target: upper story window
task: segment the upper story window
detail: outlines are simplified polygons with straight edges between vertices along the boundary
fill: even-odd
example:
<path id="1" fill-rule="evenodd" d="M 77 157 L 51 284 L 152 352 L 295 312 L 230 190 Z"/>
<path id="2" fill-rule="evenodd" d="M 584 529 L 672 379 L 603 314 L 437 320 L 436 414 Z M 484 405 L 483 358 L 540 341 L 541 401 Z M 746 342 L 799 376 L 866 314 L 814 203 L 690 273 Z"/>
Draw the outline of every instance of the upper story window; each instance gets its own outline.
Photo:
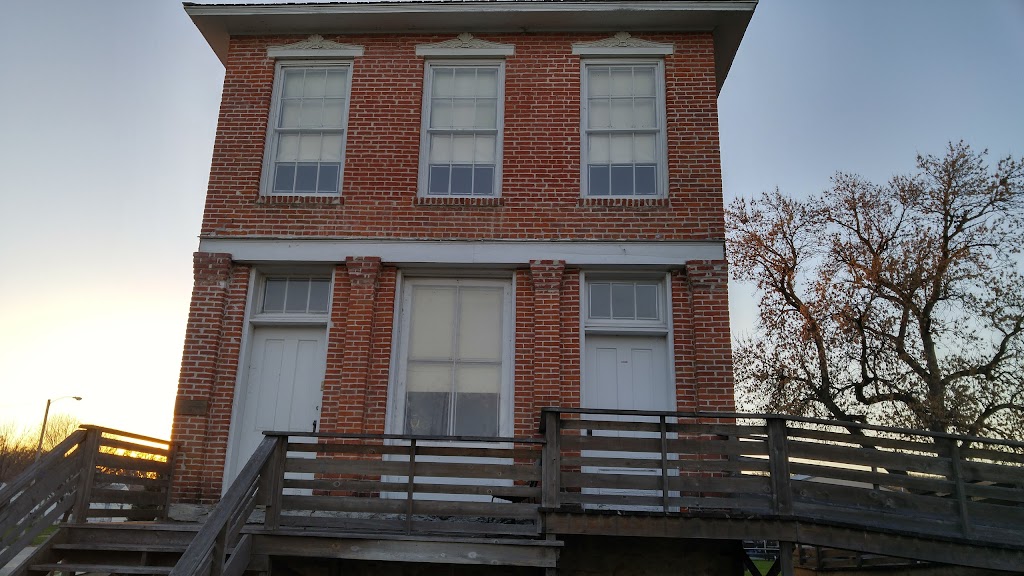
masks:
<path id="1" fill-rule="evenodd" d="M 663 69 L 661 61 L 633 62 L 603 61 L 585 61 L 583 69 L 583 183 L 585 196 L 665 196 L 666 177 Z"/>
<path id="2" fill-rule="evenodd" d="M 263 284 L 263 291 L 259 313 L 264 314 L 326 314 L 329 310 L 329 305 L 331 285 L 330 278 L 323 276 L 267 276 Z"/>
<path id="3" fill-rule="evenodd" d="M 503 62 L 428 62 L 426 75 L 421 150 L 421 194 L 427 196 L 468 196 L 485 197 L 499 195 L 503 102 Z"/>
<path id="4" fill-rule="evenodd" d="M 582 57 L 582 173 L 582 195 L 594 197 L 667 197 L 667 155 L 664 57 L 674 53 L 673 45 L 636 38 L 625 32 L 620 32 L 609 38 L 573 44 L 573 53 Z"/>
<path id="5" fill-rule="evenodd" d="M 299 195 L 340 194 L 341 187 L 350 87 L 351 67 L 350 63 L 283 63 L 278 65 L 272 108 L 264 183 L 264 191 L 268 194 Z"/>

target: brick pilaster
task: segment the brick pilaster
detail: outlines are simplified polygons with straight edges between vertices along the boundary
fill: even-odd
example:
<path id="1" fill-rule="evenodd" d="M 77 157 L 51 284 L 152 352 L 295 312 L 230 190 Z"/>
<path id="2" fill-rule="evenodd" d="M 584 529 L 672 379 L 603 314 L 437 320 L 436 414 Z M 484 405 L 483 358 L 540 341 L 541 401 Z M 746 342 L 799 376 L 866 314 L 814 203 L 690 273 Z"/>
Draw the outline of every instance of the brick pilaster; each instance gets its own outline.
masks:
<path id="1" fill-rule="evenodd" d="M 561 328 L 561 307 L 563 275 L 565 271 L 565 261 L 538 260 L 531 262 L 530 269 L 533 291 L 534 356 L 533 361 L 534 406 L 535 411 L 547 406 L 559 406 L 561 402 L 561 384 L 560 380 L 562 363 Z M 538 418 L 540 414 L 534 414 L 534 419 Z"/>
<path id="2" fill-rule="evenodd" d="M 377 257 L 349 257 L 345 263 L 349 284 L 347 304 L 345 311 L 345 343 L 338 389 L 337 418 L 334 431 L 364 433 L 364 415 L 366 411 L 366 400 L 374 320 L 374 312 L 377 289 L 377 282 L 381 269 L 381 259 Z"/>
<path id="3" fill-rule="evenodd" d="M 693 380 L 695 388 L 695 408 L 700 411 L 733 412 L 735 407 L 732 352 L 729 317 L 727 261 L 722 260 L 710 261 L 691 261 L 686 264 L 686 274 L 689 296 L 690 320 L 692 328 Z"/>

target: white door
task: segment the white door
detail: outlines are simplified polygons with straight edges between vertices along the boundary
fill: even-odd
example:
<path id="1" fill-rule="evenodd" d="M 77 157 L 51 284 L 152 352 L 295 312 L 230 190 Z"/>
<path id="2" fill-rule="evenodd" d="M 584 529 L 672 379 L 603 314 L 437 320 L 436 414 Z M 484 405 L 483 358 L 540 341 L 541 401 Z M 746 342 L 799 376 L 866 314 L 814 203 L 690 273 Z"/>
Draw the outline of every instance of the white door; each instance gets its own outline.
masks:
<path id="1" fill-rule="evenodd" d="M 240 412 L 234 420 L 233 440 L 225 485 L 225 489 L 240 471 L 262 440 L 264 431 L 315 432 L 319 425 L 322 384 L 325 372 L 325 327 L 276 327 L 264 326 L 255 328 L 246 381 L 243 386 L 243 398 L 239 405 Z"/>
<path id="2" fill-rule="evenodd" d="M 668 374 L 666 337 L 603 335 L 587 335 L 585 349 L 585 379 L 582 392 L 583 408 L 621 410 L 674 411 L 675 398 Z M 661 476 L 661 468 L 646 468 L 584 467 L 583 472 L 612 475 L 642 475 Z M 616 458 L 641 457 L 647 459 L 660 459 L 660 453 L 646 453 L 603 451 L 584 451 L 583 457 Z M 659 491 L 610 489 L 585 489 L 584 493 L 653 496 L 661 495 Z M 596 435 L 618 437 L 657 437 L 657 433 L 596 431 Z M 585 418 L 596 420 L 659 421 L 654 417 L 622 417 L 593 415 Z M 635 510 L 660 509 L 659 507 L 609 505 L 604 507 Z"/>

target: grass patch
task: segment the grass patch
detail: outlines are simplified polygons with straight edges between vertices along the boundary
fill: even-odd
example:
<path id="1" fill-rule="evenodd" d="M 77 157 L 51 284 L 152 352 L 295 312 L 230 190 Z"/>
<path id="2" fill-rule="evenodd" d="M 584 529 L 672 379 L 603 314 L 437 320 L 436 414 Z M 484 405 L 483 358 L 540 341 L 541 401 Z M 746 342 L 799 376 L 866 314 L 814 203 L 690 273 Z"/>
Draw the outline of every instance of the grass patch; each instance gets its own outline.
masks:
<path id="1" fill-rule="evenodd" d="M 753 562 L 760 572 L 762 576 L 766 574 L 773 564 L 775 560 L 770 560 L 752 559 Z M 744 573 L 746 575 L 752 576 L 748 570 L 745 570 Z"/>
<path id="2" fill-rule="evenodd" d="M 47 527 L 44 531 L 34 538 L 31 544 L 33 546 L 37 546 L 41 544 L 48 538 L 57 531 L 58 527 L 56 524 L 51 526 Z"/>

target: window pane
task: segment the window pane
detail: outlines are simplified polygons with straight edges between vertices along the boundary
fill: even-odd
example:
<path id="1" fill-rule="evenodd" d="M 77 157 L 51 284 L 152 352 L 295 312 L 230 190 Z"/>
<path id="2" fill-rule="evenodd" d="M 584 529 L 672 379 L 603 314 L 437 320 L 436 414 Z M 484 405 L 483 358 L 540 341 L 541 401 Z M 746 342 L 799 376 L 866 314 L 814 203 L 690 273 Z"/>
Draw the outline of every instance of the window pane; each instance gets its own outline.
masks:
<path id="1" fill-rule="evenodd" d="M 430 141 L 429 162 L 432 164 L 447 163 L 451 162 L 452 158 L 451 148 L 452 146 L 452 137 L 447 135 L 430 136 Z"/>
<path id="2" fill-rule="evenodd" d="M 298 152 L 298 160 L 310 162 L 314 162 L 320 160 L 321 142 L 321 134 L 305 134 L 300 137 Z"/>
<path id="3" fill-rule="evenodd" d="M 632 163 L 634 161 L 633 154 L 633 134 L 626 134 L 624 135 L 618 134 L 610 136 L 610 162 L 618 164 Z"/>
<path id="4" fill-rule="evenodd" d="M 612 289 L 612 318 L 617 319 L 633 319 L 636 317 L 634 288 L 633 284 L 614 283 L 611 287 Z"/>
<path id="5" fill-rule="evenodd" d="M 296 98 L 302 96 L 302 89 L 304 73 L 303 69 L 291 70 L 286 70 L 284 73 L 283 91 L 282 96 L 286 98 Z"/>
<path id="6" fill-rule="evenodd" d="M 325 94 L 328 97 L 344 97 L 347 80 L 347 70 L 339 68 L 327 69 L 327 76 Z"/>
<path id="7" fill-rule="evenodd" d="M 588 67 L 588 72 L 589 80 L 588 91 L 591 96 L 598 97 L 610 95 L 610 86 L 609 69 L 602 67 Z"/>
<path id="8" fill-rule="evenodd" d="M 412 312 L 409 343 L 410 357 L 414 359 L 450 359 L 452 355 L 452 344 L 456 291 L 454 287 L 423 286 L 414 286 L 412 296 Z"/>
<path id="9" fill-rule="evenodd" d="M 653 66 L 639 66 L 634 68 L 633 90 L 633 94 L 637 96 L 656 96 L 655 72 L 656 68 Z"/>
<path id="10" fill-rule="evenodd" d="M 652 134 L 641 134 L 634 137 L 634 156 L 633 160 L 639 163 L 652 163 L 656 162 L 656 137 Z"/>
<path id="11" fill-rule="evenodd" d="M 637 319 L 645 319 L 656 320 L 659 318 L 658 311 L 658 290 L 656 284 L 644 284 L 638 283 L 636 286 L 636 315 Z"/>
<path id="12" fill-rule="evenodd" d="M 333 193 L 338 192 L 340 165 L 336 164 L 321 164 L 319 168 L 319 177 L 317 185 L 317 192 L 322 193 Z"/>
<path id="13" fill-rule="evenodd" d="M 588 122 L 588 127 L 593 128 L 607 128 L 611 127 L 611 119 L 610 104 L 608 100 L 604 98 L 596 99 L 591 98 L 589 101 Z"/>
<path id="14" fill-rule="evenodd" d="M 295 184 L 295 191 L 303 193 L 311 193 L 316 191 L 316 184 L 318 172 L 318 165 L 315 163 L 298 163 Z"/>
<path id="15" fill-rule="evenodd" d="M 435 98 L 431 102 L 430 119 L 429 124 L 431 128 L 451 128 L 453 124 L 452 101 L 449 99 L 439 99 Z"/>
<path id="16" fill-rule="evenodd" d="M 310 283 L 309 308 L 307 312 L 314 313 L 325 313 L 329 310 L 330 279 L 313 279 Z"/>
<path id="17" fill-rule="evenodd" d="M 610 194 L 610 184 L 609 180 L 610 176 L 608 165 L 589 165 L 589 195 L 600 196 L 605 196 Z"/>
<path id="18" fill-rule="evenodd" d="M 634 184 L 633 180 L 634 170 L 632 165 L 613 165 L 611 168 L 611 195 L 634 195 Z"/>
<path id="19" fill-rule="evenodd" d="M 340 163 L 343 143 L 343 136 L 340 134 L 325 134 L 322 138 L 321 151 L 319 157 L 320 161 Z"/>
<path id="20" fill-rule="evenodd" d="M 437 97 L 450 97 L 454 95 L 453 88 L 454 69 L 450 68 L 442 68 L 438 67 L 433 69 L 432 87 L 432 96 Z"/>
<path id="21" fill-rule="evenodd" d="M 610 88 L 610 96 L 632 96 L 632 67 L 617 67 L 611 69 Z"/>
<path id="22" fill-rule="evenodd" d="M 276 158 L 278 161 L 293 162 L 299 160 L 299 148 L 300 136 L 298 135 L 290 134 L 281 136 L 278 141 L 278 149 Z"/>
<path id="23" fill-rule="evenodd" d="M 476 86 L 477 82 L 476 77 L 477 68 L 468 68 L 460 67 L 454 69 L 454 91 L 456 95 L 463 96 L 472 96 L 476 95 Z"/>
<path id="24" fill-rule="evenodd" d="M 304 99 L 302 102 L 302 107 L 300 115 L 299 126 L 307 128 L 319 128 L 323 126 L 323 112 L 324 102 L 318 99 L 314 100 Z"/>
<path id="25" fill-rule="evenodd" d="M 481 97 L 496 98 L 498 95 L 498 69 L 493 67 L 491 68 L 481 68 L 477 69 L 477 96 Z"/>
<path id="26" fill-rule="evenodd" d="M 277 163 L 275 169 L 274 188 L 274 192 L 291 192 L 294 190 L 295 164 L 289 163 Z"/>
<path id="27" fill-rule="evenodd" d="M 326 69 L 306 69 L 305 80 L 303 90 L 303 98 L 322 98 L 325 94 Z"/>
<path id="28" fill-rule="evenodd" d="M 628 129 L 634 127 L 633 110 L 633 103 L 632 99 L 612 99 L 610 103 L 611 109 L 611 127 L 618 129 Z"/>
<path id="29" fill-rule="evenodd" d="M 610 140 L 608 135 L 592 135 L 588 137 L 589 145 L 589 159 L 591 164 L 606 164 L 610 162 Z"/>
<path id="30" fill-rule="evenodd" d="M 460 292 L 459 325 L 457 358 L 464 359 L 500 361 L 502 356 L 502 305 L 503 293 L 502 289 L 484 288 L 462 288 Z"/>
<path id="31" fill-rule="evenodd" d="M 473 161 L 477 163 L 486 163 L 490 164 L 495 162 L 496 152 L 496 138 L 493 136 L 476 136 L 474 144 L 474 150 Z"/>
<path id="32" fill-rule="evenodd" d="M 454 136 L 452 139 L 452 162 L 465 163 L 472 163 L 475 155 L 475 136 Z"/>
<path id="33" fill-rule="evenodd" d="M 590 283 L 589 317 L 594 318 L 602 318 L 606 319 L 611 317 L 611 288 L 609 283 Z"/>
<path id="34" fill-rule="evenodd" d="M 267 313 L 284 312 L 284 302 L 287 279 L 281 278 L 268 278 L 265 283 L 264 299 L 262 311 Z"/>
<path id="35" fill-rule="evenodd" d="M 435 195 L 447 195 L 449 192 L 449 187 L 450 167 L 447 165 L 430 166 L 429 171 L 428 194 Z"/>
<path id="36" fill-rule="evenodd" d="M 492 129 L 497 127 L 497 101 L 493 99 L 481 99 L 476 101 L 475 118 L 473 125 L 475 128 Z"/>
<path id="37" fill-rule="evenodd" d="M 282 100 L 282 108 L 279 123 L 279 127 L 288 128 L 295 128 L 299 126 L 301 106 L 302 101 L 297 99 Z"/>
<path id="38" fill-rule="evenodd" d="M 653 128 L 657 126 L 656 113 L 656 100 L 652 98 L 639 98 L 634 101 L 634 125 L 638 128 Z"/>
<path id="39" fill-rule="evenodd" d="M 326 99 L 323 103 L 323 126 L 329 128 L 341 128 L 344 124 L 344 99 L 334 98 L 336 99 Z"/>
<path id="40" fill-rule="evenodd" d="M 458 128 L 472 128 L 475 123 L 475 99 L 469 98 L 456 98 L 452 100 L 452 126 Z"/>
<path id="41" fill-rule="evenodd" d="M 291 278 L 287 280 L 287 286 L 285 306 L 285 312 L 292 313 L 303 313 L 307 311 L 308 307 L 309 283 L 309 279 L 299 279 Z"/>
<path id="42" fill-rule="evenodd" d="M 635 193 L 638 195 L 657 195 L 657 171 L 655 165 L 637 165 L 635 168 Z"/>
<path id="43" fill-rule="evenodd" d="M 473 166 L 469 165 L 453 165 L 451 168 L 451 194 L 456 195 L 470 195 L 472 192 Z"/>
<path id="44" fill-rule="evenodd" d="M 464 393 L 460 393 L 456 397 L 456 417 L 454 434 L 462 436 L 498 436 L 498 420 L 499 394 Z"/>
<path id="45" fill-rule="evenodd" d="M 447 435 L 449 393 L 422 393 L 410 391 L 407 395 L 405 434 L 440 436 Z"/>
<path id="46" fill-rule="evenodd" d="M 474 168 L 474 177 L 473 194 L 477 196 L 491 196 L 494 192 L 494 170 L 493 166 L 484 166 L 476 165 Z"/>

